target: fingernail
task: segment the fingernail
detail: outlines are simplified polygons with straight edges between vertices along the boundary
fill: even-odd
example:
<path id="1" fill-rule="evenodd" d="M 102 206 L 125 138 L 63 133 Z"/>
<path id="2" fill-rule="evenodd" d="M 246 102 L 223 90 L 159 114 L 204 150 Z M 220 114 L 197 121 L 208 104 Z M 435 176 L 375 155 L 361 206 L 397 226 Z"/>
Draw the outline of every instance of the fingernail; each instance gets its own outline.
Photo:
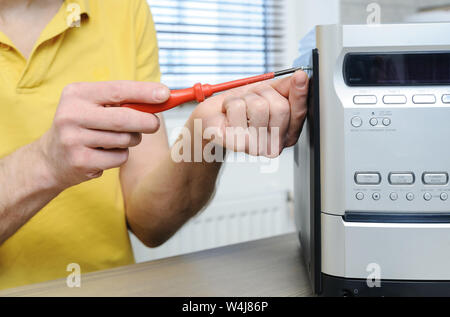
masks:
<path id="1" fill-rule="evenodd" d="M 168 99 L 169 97 L 169 92 L 167 88 L 158 88 L 154 90 L 154 97 L 156 101 L 164 101 Z"/>

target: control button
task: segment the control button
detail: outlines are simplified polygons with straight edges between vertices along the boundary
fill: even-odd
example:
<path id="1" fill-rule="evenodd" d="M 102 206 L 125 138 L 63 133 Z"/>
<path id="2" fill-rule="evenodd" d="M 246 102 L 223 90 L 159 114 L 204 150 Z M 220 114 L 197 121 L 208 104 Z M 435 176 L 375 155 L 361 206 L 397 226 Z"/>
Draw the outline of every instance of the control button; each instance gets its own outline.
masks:
<path id="1" fill-rule="evenodd" d="M 362 192 L 358 192 L 356 195 L 356 199 L 359 200 L 363 200 L 364 198 L 364 194 Z"/>
<path id="2" fill-rule="evenodd" d="M 391 119 L 389 118 L 384 118 L 382 122 L 384 126 L 390 126 L 391 124 Z"/>
<path id="3" fill-rule="evenodd" d="M 432 104 L 436 103 L 436 99 L 435 95 L 427 95 L 421 94 L 423 95 L 414 95 L 413 98 L 413 103 L 416 104 Z"/>
<path id="4" fill-rule="evenodd" d="M 429 104 L 436 103 L 436 96 L 434 95 L 414 95 L 413 98 L 413 102 L 416 104 Z"/>
<path id="5" fill-rule="evenodd" d="M 442 201 L 447 201 L 448 199 L 448 194 L 444 192 L 445 193 L 441 193 L 440 198 Z"/>
<path id="6" fill-rule="evenodd" d="M 373 193 L 372 197 L 373 199 L 373 200 L 377 201 L 380 200 L 381 197 L 380 193 Z"/>
<path id="7" fill-rule="evenodd" d="M 415 199 L 415 195 L 412 193 L 407 193 L 406 195 L 406 199 L 409 201 L 411 201 Z"/>
<path id="8" fill-rule="evenodd" d="M 427 185 L 446 185 L 448 182 L 448 174 L 446 173 L 424 173 L 423 176 L 423 183 Z"/>
<path id="9" fill-rule="evenodd" d="M 355 173 L 355 180 L 356 184 L 361 185 L 377 185 L 381 183 L 381 175 L 378 173 Z"/>
<path id="10" fill-rule="evenodd" d="M 351 119 L 351 123 L 353 127 L 358 128 L 362 126 L 363 122 L 361 118 L 357 116 L 356 116 Z"/>
<path id="11" fill-rule="evenodd" d="M 429 201 L 432 199 L 432 195 L 431 194 L 427 192 L 428 193 L 425 193 L 423 197 L 424 197 L 424 200 Z"/>
<path id="12" fill-rule="evenodd" d="M 406 96 L 402 95 L 385 95 L 383 98 L 383 102 L 386 104 L 404 104 L 408 101 L 407 100 Z"/>
<path id="13" fill-rule="evenodd" d="M 392 185 L 410 185 L 414 184 L 415 180 L 415 177 L 413 173 L 390 173 L 389 176 L 389 183 Z"/>
<path id="14" fill-rule="evenodd" d="M 450 103 L 450 94 L 446 94 L 442 96 L 442 102 L 446 104 Z"/>
<path id="15" fill-rule="evenodd" d="M 377 102 L 377 97 L 373 95 L 355 95 L 353 99 L 354 104 L 376 104 Z"/>
<path id="16" fill-rule="evenodd" d="M 378 119 L 374 118 L 370 119 L 370 124 L 373 126 L 377 126 L 378 124 Z"/>
<path id="17" fill-rule="evenodd" d="M 398 200 L 398 194 L 394 192 L 392 192 L 389 197 L 390 197 L 391 200 L 394 201 Z"/>

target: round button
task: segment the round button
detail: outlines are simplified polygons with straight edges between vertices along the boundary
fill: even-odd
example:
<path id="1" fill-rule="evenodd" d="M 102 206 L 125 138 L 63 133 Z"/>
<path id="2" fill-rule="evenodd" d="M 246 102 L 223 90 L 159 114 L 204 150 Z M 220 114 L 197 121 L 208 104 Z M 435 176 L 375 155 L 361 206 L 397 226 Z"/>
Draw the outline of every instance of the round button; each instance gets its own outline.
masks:
<path id="1" fill-rule="evenodd" d="M 361 118 L 357 116 L 356 116 L 351 119 L 351 123 L 353 127 L 358 128 L 362 126 L 363 122 Z"/>
<path id="2" fill-rule="evenodd" d="M 364 198 L 364 194 L 362 192 L 358 192 L 356 195 L 356 199 L 359 200 L 363 200 Z"/>
<path id="3" fill-rule="evenodd" d="M 443 202 L 444 201 L 448 200 L 448 194 L 444 192 L 445 193 L 441 193 L 440 198 Z"/>
<path id="4" fill-rule="evenodd" d="M 377 126 L 378 124 L 378 119 L 374 118 L 370 119 L 370 124 L 373 126 Z"/>
<path id="5" fill-rule="evenodd" d="M 382 122 L 384 126 L 389 126 L 391 123 L 391 119 L 388 118 L 384 118 Z"/>
<path id="6" fill-rule="evenodd" d="M 431 194 L 427 192 L 428 193 L 423 194 L 425 195 L 423 196 L 426 201 L 430 201 L 432 199 L 432 195 Z"/>
<path id="7" fill-rule="evenodd" d="M 398 199 L 398 194 L 394 192 L 393 191 L 390 195 L 390 199 L 393 201 L 399 200 Z"/>
<path id="8" fill-rule="evenodd" d="M 415 197 L 413 193 L 408 193 L 406 194 L 406 198 L 409 202 L 410 201 L 414 200 Z"/>
<path id="9" fill-rule="evenodd" d="M 372 197 L 373 199 L 373 200 L 377 201 L 380 200 L 381 197 L 380 193 L 373 193 Z"/>

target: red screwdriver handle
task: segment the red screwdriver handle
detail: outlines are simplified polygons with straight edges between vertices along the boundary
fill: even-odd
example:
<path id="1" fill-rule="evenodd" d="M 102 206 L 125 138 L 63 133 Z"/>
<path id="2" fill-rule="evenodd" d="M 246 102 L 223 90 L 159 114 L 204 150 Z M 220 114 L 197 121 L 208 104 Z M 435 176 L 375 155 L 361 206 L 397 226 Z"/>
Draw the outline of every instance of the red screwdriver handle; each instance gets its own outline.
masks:
<path id="1" fill-rule="evenodd" d="M 193 87 L 185 89 L 177 90 L 172 90 L 170 94 L 170 98 L 164 103 L 160 104 L 124 104 L 121 106 L 137 110 L 143 112 L 156 114 L 173 108 L 185 103 L 193 101 L 202 102 L 213 93 L 210 85 L 203 85 L 197 82 Z"/>
<path id="2" fill-rule="evenodd" d="M 159 104 L 123 104 L 122 107 L 126 107 L 143 112 L 155 114 L 171 109 L 185 103 L 193 101 L 202 102 L 208 97 L 209 97 L 215 93 L 238 87 L 274 78 L 275 74 L 273 72 L 265 74 L 233 81 L 214 85 L 196 83 L 193 87 L 185 89 L 171 91 L 170 98 L 165 103 Z"/>

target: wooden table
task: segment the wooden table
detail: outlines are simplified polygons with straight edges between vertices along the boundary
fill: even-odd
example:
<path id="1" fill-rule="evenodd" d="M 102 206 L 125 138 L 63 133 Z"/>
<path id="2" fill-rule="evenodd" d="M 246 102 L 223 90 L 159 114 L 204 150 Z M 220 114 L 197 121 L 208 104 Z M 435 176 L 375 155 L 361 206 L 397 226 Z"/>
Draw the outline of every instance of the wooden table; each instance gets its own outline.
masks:
<path id="1" fill-rule="evenodd" d="M 312 295 L 305 267 L 301 258 L 298 240 L 295 234 L 281 236 L 245 243 L 169 258 L 103 271 L 85 274 L 81 278 L 81 288 L 68 288 L 64 279 L 7 290 L 0 292 L 0 296 L 184 296 L 226 296 L 308 296 Z"/>

